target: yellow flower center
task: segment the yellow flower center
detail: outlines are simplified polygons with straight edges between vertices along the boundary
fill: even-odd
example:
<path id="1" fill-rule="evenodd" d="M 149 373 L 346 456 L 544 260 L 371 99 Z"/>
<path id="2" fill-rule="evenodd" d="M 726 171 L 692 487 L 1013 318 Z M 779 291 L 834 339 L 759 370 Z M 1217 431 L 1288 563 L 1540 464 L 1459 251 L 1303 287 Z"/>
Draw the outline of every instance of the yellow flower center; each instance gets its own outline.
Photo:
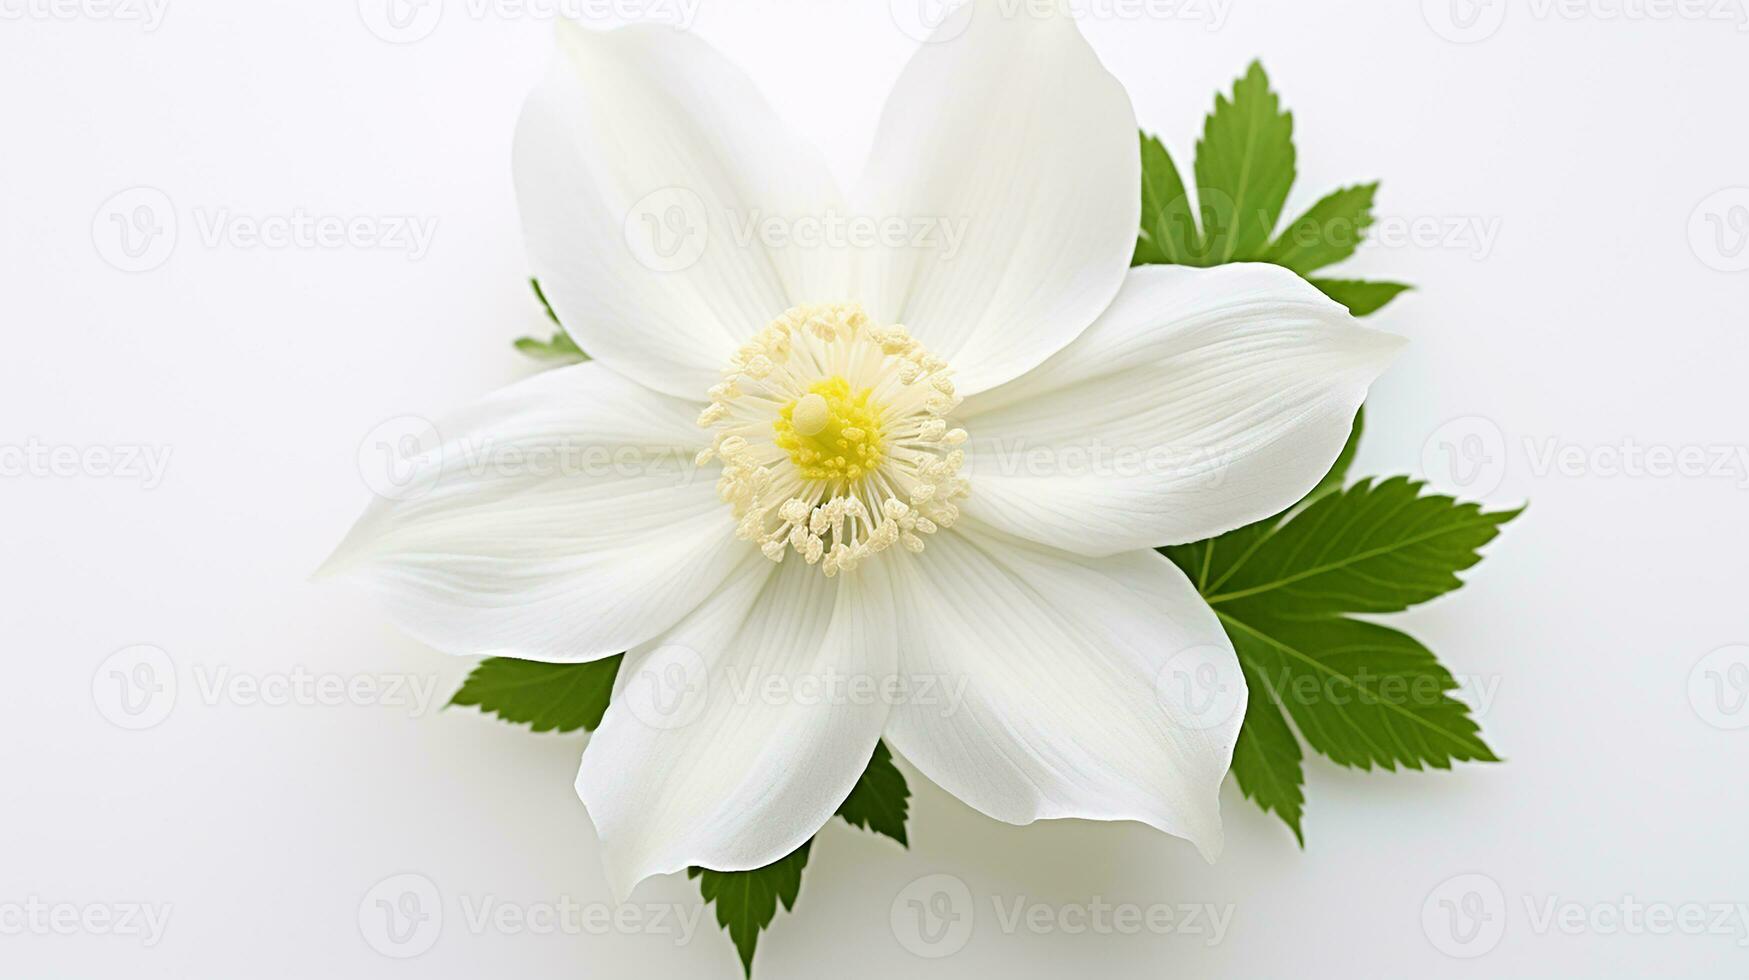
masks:
<path id="1" fill-rule="evenodd" d="M 842 375 L 812 382 L 806 394 L 785 404 L 773 424 L 777 446 L 787 453 L 804 480 L 822 480 L 839 487 L 877 470 L 885 457 L 881 423 L 882 407 L 873 399 L 874 389 L 865 387 L 856 392 Z"/>
<path id="2" fill-rule="evenodd" d="M 831 577 L 889 549 L 922 552 L 926 537 L 956 522 L 970 483 L 963 475 L 965 430 L 951 426 L 948 418 L 960 403 L 947 363 L 929 352 L 900 325 L 878 325 L 855 303 L 801 305 L 784 311 L 737 350 L 697 422 L 713 432 L 710 446 L 698 453 L 699 466 L 721 458 L 718 494 L 732 507 L 738 538 L 756 543 L 766 557 L 778 562 L 791 552 Z"/>

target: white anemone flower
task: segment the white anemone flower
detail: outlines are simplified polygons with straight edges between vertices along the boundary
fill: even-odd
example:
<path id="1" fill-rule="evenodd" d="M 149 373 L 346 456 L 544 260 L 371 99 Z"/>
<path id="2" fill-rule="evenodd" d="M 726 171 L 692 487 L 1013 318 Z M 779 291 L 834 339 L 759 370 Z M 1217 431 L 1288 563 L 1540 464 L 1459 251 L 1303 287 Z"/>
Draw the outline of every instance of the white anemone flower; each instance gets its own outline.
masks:
<path id="1" fill-rule="evenodd" d="M 558 318 L 594 362 L 548 371 L 490 396 L 442 426 L 423 495 L 375 501 L 326 566 L 374 589 L 406 631 L 443 652 L 571 663 L 625 654 L 612 703 L 585 751 L 576 787 L 598 831 L 610 885 L 622 897 L 642 878 L 695 866 L 741 871 L 769 864 L 809 840 L 848 795 L 881 738 L 919 772 L 983 814 L 1013 824 L 1056 818 L 1138 821 L 1193 842 L 1212 861 L 1221 843 L 1218 797 L 1244 713 L 1245 686 L 1223 627 L 1185 575 L 1154 548 L 1211 537 L 1285 509 L 1310 490 L 1336 458 L 1367 390 L 1397 347 L 1292 273 L 1269 265 L 1129 268 L 1140 217 L 1138 127 L 1129 99 L 1070 20 L 980 2 L 964 34 L 922 46 L 896 81 L 859 186 L 845 194 L 812 149 L 788 132 L 748 78 L 697 38 L 665 28 L 562 29 L 556 66 L 528 100 L 515 136 L 513 173 L 532 266 Z M 915 233 L 854 242 L 798 233 L 834 216 L 957 224 L 957 248 Z M 799 232 L 782 240 L 746 228 L 773 215 Z"/>

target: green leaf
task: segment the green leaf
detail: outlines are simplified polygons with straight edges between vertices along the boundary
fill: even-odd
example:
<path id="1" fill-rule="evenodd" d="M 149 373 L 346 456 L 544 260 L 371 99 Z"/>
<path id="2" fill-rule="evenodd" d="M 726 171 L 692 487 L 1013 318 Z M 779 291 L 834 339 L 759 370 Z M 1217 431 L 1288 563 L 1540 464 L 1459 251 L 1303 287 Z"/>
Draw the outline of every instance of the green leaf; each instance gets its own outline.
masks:
<path id="1" fill-rule="evenodd" d="M 1333 300 L 1346 306 L 1354 317 L 1363 317 L 1375 312 L 1412 287 L 1398 283 L 1314 278 L 1309 281 Z"/>
<path id="2" fill-rule="evenodd" d="M 1373 222 L 1372 209 L 1378 184 L 1374 183 L 1338 190 L 1324 197 L 1303 215 L 1290 224 L 1263 256 L 1263 260 L 1284 266 L 1303 275 L 1350 258 L 1362 241 L 1366 230 Z"/>
<path id="3" fill-rule="evenodd" d="M 1241 670 L 1250 693 L 1241 731 L 1234 749 L 1232 772 L 1243 794 L 1266 812 L 1274 812 L 1288 825 L 1303 849 L 1302 815 L 1304 802 L 1303 787 L 1302 751 L 1276 699 L 1255 671 L 1242 658 Z"/>
<path id="4" fill-rule="evenodd" d="M 1194 163 L 1205 236 L 1203 252 L 1215 264 L 1256 259 L 1265 252 L 1295 177 L 1292 113 L 1283 111 L 1260 63 L 1254 62 L 1235 86 L 1230 99 L 1217 95 L 1215 110 L 1207 119 Z"/>
<path id="5" fill-rule="evenodd" d="M 1463 703 L 1450 696 L 1457 683 L 1424 645 L 1394 628 L 1350 618 L 1350 614 L 1398 611 L 1447 593 L 1462 585 L 1456 574 L 1478 563 L 1479 552 L 1518 511 L 1488 513 L 1449 497 L 1422 494 L 1422 484 L 1397 478 L 1314 492 L 1302 507 L 1204 542 L 1160 549 L 1188 575 L 1220 618 L 1235 648 L 1251 694 L 1232 765 L 1241 792 L 1284 821 L 1303 845 L 1303 764 L 1294 728 L 1313 749 L 1342 765 L 1363 768 L 1449 768 L 1454 760 L 1497 761 Z M 1332 473 L 1345 470 L 1346 460 L 1339 460 Z"/>
<path id="6" fill-rule="evenodd" d="M 1476 550 L 1489 543 L 1518 511 L 1483 513 L 1480 506 L 1437 495 L 1420 496 L 1421 484 L 1399 477 L 1381 481 L 1364 481 L 1345 491 L 1322 497 L 1254 544 L 1249 552 L 1209 583 L 1206 595 L 1211 606 L 1240 605 L 1276 616 L 1306 616 L 1396 612 L 1437 597 L 1462 585 L 1456 574 L 1481 560 Z"/>
<path id="7" fill-rule="evenodd" d="M 1141 226 L 1134 264 L 1198 264 L 1197 245 L 1199 238 L 1193 209 L 1178 170 L 1161 141 L 1143 132 L 1141 138 L 1142 185 Z"/>
<path id="8" fill-rule="evenodd" d="M 552 664 L 505 658 L 487 658 L 479 663 L 449 702 L 452 706 L 475 706 L 508 722 L 530 724 L 534 732 L 592 730 L 598 726 L 609 702 L 614 682 L 623 654 L 600 660 L 574 664 Z"/>
<path id="9" fill-rule="evenodd" d="M 1448 695 L 1458 684 L 1425 646 L 1403 633 L 1381 625 L 1343 617 L 1308 619 L 1276 618 L 1255 614 L 1246 621 L 1217 611 L 1242 658 L 1262 680 L 1269 695 L 1284 705 L 1310 746 L 1341 765 L 1360 768 L 1449 768 L 1453 760 L 1499 761 L 1483 741 L 1466 705 Z"/>
<path id="10" fill-rule="evenodd" d="M 905 778 L 893 762 L 891 754 L 883 742 L 877 742 L 873 755 L 865 771 L 836 813 L 854 826 L 887 836 L 908 847 L 907 826 L 909 792 Z"/>
<path id="11" fill-rule="evenodd" d="M 714 903 L 717 923 L 728 932 L 738 952 L 746 976 L 751 977 L 751 966 L 760 932 L 770 926 L 780 902 L 785 911 L 791 911 L 799 893 L 802 872 L 806 865 L 811 844 L 809 840 L 787 856 L 759 869 L 739 872 L 720 872 L 696 867 L 688 868 L 688 877 L 699 879 L 701 893 L 706 904 Z"/>

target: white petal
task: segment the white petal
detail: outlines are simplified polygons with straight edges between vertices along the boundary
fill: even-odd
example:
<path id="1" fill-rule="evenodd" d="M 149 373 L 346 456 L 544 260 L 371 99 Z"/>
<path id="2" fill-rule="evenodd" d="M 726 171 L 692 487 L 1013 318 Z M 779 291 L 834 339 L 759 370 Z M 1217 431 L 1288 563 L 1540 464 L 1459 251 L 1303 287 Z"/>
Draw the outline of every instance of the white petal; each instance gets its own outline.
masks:
<path id="1" fill-rule="evenodd" d="M 1366 391 L 1401 345 L 1400 338 L 1361 327 L 1353 317 L 1292 272 L 1274 266 L 1249 264 L 1208 269 L 1162 266 L 1135 268 L 1113 306 L 1073 344 L 1031 373 L 963 404 L 972 495 L 962 506 L 968 515 L 1037 542 L 1092 555 L 1200 540 L 1279 512 L 1309 492 L 1338 455 Z"/>
<path id="2" fill-rule="evenodd" d="M 532 266 L 558 317 L 585 350 L 609 366 L 667 394 L 702 399 L 737 346 L 791 304 L 842 299 L 846 272 L 829 275 L 819 253 L 795 248 L 767 248 L 746 229 L 763 217 L 823 213 L 841 198 L 831 176 L 814 151 L 791 137 L 747 77 L 694 35 L 653 25 L 595 33 L 560 21 L 560 55 L 545 82 L 530 95 L 517 129 L 514 153 L 516 189 Z"/>
<path id="3" fill-rule="evenodd" d="M 900 629 L 900 678 L 935 677 L 939 691 L 963 688 L 963 696 L 899 702 L 888 723 L 888 743 L 937 784 L 988 816 L 1011 823 L 1065 817 L 1139 821 L 1194 842 L 1212 860 L 1221 847 L 1217 797 L 1243 717 L 1246 691 L 1234 652 L 1215 616 L 1179 570 L 1157 552 L 1145 551 L 1098 559 L 1069 555 L 961 525 L 933 536 L 916 560 L 893 562 Z"/>
<path id="4" fill-rule="evenodd" d="M 696 467 L 692 457 L 705 441 L 695 421 L 699 405 L 658 395 L 593 363 L 553 370 L 502 390 L 437 427 L 442 436 L 402 483 L 411 492 L 374 501 L 320 573 L 352 577 L 381 595 L 400 626 L 431 646 L 455 654 L 490 654 L 556 662 L 580 662 L 618 653 L 669 628 L 713 591 L 751 544 L 733 539 L 734 518 L 714 492 L 718 467 Z"/>
<path id="5" fill-rule="evenodd" d="M 890 588 L 876 561 L 832 580 L 792 556 L 776 567 L 755 551 L 754 566 L 737 571 L 716 595 L 669 633 L 627 655 L 619 689 L 585 753 L 576 786 L 600 835 L 610 887 L 623 899 L 642 878 L 698 866 L 727 871 L 759 868 L 790 853 L 813 835 L 847 797 L 873 752 L 890 709 L 878 692 L 892 675 L 896 656 Z"/>
<path id="6" fill-rule="evenodd" d="M 1069 16 L 1033 5 L 977 0 L 969 25 L 950 17 L 942 30 L 965 33 L 922 46 L 900 77 L 883 113 L 867 171 L 857 194 L 858 213 L 916 222 L 934 230 L 933 242 L 870 253 L 859 283 L 859 296 L 877 319 L 902 322 L 933 352 L 952 363 L 961 393 L 976 392 L 1017 376 L 1059 350 L 1092 322 L 1116 294 L 1132 255 L 1139 224 L 1139 155 L 1135 115 L 1123 88 L 1104 68 Z"/>

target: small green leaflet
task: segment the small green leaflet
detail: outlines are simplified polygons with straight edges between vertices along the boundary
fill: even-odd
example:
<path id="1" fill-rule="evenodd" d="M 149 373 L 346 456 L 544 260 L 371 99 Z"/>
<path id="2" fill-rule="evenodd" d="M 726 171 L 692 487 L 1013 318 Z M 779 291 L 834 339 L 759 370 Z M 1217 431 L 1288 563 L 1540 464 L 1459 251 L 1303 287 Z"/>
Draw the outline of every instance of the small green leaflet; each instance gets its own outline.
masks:
<path id="1" fill-rule="evenodd" d="M 1204 228 L 1202 253 L 1213 265 L 1241 261 L 1265 251 L 1295 178 L 1295 156 L 1292 114 L 1282 110 L 1260 63 L 1254 62 L 1235 86 L 1231 99 L 1217 94 L 1214 111 L 1206 118 L 1203 136 L 1197 145 L 1194 169 L 1198 184 L 1198 200 Z"/>
<path id="2" fill-rule="evenodd" d="M 706 904 L 715 903 L 717 924 L 728 932 L 737 950 L 746 976 L 751 977 L 752 963 L 760 932 L 771 924 L 780 900 L 785 911 L 793 910 L 812 843 L 810 839 L 789 855 L 761 868 L 743 872 L 719 872 L 696 867 L 687 869 L 689 878 L 699 879 L 701 893 Z"/>
<path id="3" fill-rule="evenodd" d="M 1364 481 L 1339 494 L 1324 496 L 1290 520 L 1275 527 L 1244 556 L 1209 581 L 1204 592 L 1212 605 L 1245 608 L 1262 603 L 1272 615 L 1301 617 L 1399 611 L 1452 591 L 1462 584 L 1455 574 L 1479 562 L 1477 550 L 1495 538 L 1501 525 L 1517 516 L 1518 511 L 1484 513 L 1476 503 L 1461 504 L 1449 497 L 1419 494 L 1423 486 L 1402 476 L 1382 481 Z"/>
<path id="4" fill-rule="evenodd" d="M 811 840 L 790 855 L 766 867 L 744 872 L 719 872 L 695 867 L 688 870 L 689 877 L 700 878 L 701 891 L 706 902 L 715 902 L 718 923 L 730 933 L 748 977 L 759 934 L 775 918 L 776 901 L 781 899 L 785 911 L 791 910 L 800 884 L 800 877 L 807 860 Z M 908 847 L 905 825 L 908 811 L 909 790 L 884 743 L 878 741 L 869 765 L 836 813 L 852 825 L 890 837 Z"/>
<path id="5" fill-rule="evenodd" d="M 1479 553 L 1519 511 L 1483 512 L 1479 505 L 1422 493 L 1424 485 L 1399 477 L 1311 495 L 1301 509 L 1203 542 L 1162 549 L 1189 576 L 1220 618 L 1238 654 L 1251 695 L 1234 757 L 1233 773 L 1245 795 L 1283 819 L 1302 843 L 1303 775 L 1297 730 L 1311 748 L 1341 765 L 1360 768 L 1449 768 L 1453 761 L 1496 761 L 1463 703 L 1449 696 L 1458 684 L 1427 648 L 1399 630 L 1351 618 L 1349 614 L 1395 612 L 1451 592 L 1462 584 L 1456 573 L 1477 564 Z"/>
<path id="6" fill-rule="evenodd" d="M 527 356 L 557 364 L 576 363 L 589 360 L 588 355 L 584 353 L 561 327 L 550 339 L 544 341 L 536 337 L 521 337 L 514 341 L 514 348 Z M 537 279 L 530 278 L 529 282 L 548 319 L 557 326 L 559 321 Z"/>
<path id="7" fill-rule="evenodd" d="M 559 363 L 580 363 L 589 359 L 563 331 L 554 333 L 550 339 L 544 341 L 534 337 L 518 337 L 514 342 L 515 350 L 538 360 Z"/>
<path id="8" fill-rule="evenodd" d="M 561 325 L 557 316 L 539 283 L 538 279 L 531 277 L 529 283 L 547 318 L 555 325 Z"/>
<path id="9" fill-rule="evenodd" d="M 1375 183 L 1338 190 L 1318 201 L 1307 213 L 1296 219 L 1264 253 L 1265 260 L 1298 271 L 1303 275 L 1347 259 L 1353 255 L 1371 224 L 1374 199 L 1379 185 Z"/>
<path id="10" fill-rule="evenodd" d="M 1313 277 L 1309 281 L 1332 299 L 1346 306 L 1355 317 L 1363 317 L 1377 311 L 1403 292 L 1412 288 L 1407 285 L 1389 282 L 1327 279 Z"/>
<path id="11" fill-rule="evenodd" d="M 892 838 L 901 845 L 908 847 L 906 825 L 910 793 L 904 777 L 894 763 L 890 752 L 883 742 L 879 742 L 864 773 L 836 813 L 853 826 Z"/>
<path id="12" fill-rule="evenodd" d="M 486 658 L 478 664 L 449 702 L 451 706 L 475 706 L 508 722 L 530 724 L 534 732 L 592 730 L 598 726 L 610 700 L 613 685 L 623 654 L 578 664 L 553 664 L 505 658 Z"/>
<path id="13" fill-rule="evenodd" d="M 1180 175 L 1162 143 L 1155 137 L 1141 133 L 1142 174 L 1142 223 L 1133 265 L 1154 264 L 1181 264 L 1204 265 L 1208 263 L 1190 260 L 1201 255 L 1200 237 Z"/>
<path id="14" fill-rule="evenodd" d="M 1228 96 L 1218 95 L 1214 111 L 1207 117 L 1194 162 L 1197 206 L 1193 207 L 1182 177 L 1162 141 L 1141 133 L 1142 219 L 1132 265 L 1175 264 L 1205 267 L 1235 262 L 1270 262 L 1305 276 L 1353 256 L 1373 220 L 1372 211 L 1378 183 L 1343 188 L 1325 196 L 1275 236 L 1285 201 L 1297 175 L 1292 114 L 1283 110 L 1260 63 L 1253 63 Z M 1311 282 L 1358 317 L 1377 311 L 1409 287 L 1394 283 L 1312 278 Z"/>

